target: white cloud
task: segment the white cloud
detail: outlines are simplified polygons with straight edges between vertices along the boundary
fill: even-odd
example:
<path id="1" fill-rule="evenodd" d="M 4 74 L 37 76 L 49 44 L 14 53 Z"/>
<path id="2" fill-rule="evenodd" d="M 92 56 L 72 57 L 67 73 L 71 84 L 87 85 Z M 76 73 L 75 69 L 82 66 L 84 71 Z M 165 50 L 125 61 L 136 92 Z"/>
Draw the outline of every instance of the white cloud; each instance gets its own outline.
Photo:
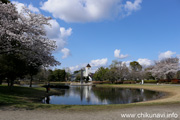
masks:
<path id="1" fill-rule="evenodd" d="M 22 3 L 20 3 L 16 1 L 12 1 L 13 5 L 14 3 L 16 7 L 18 12 L 21 13 L 22 8 L 26 6 Z"/>
<path id="2" fill-rule="evenodd" d="M 35 13 L 40 13 L 39 9 L 35 7 L 31 4 L 27 5 L 22 3 L 20 3 L 17 1 L 12 1 L 13 5 L 14 3 L 16 7 L 18 12 L 21 13 L 21 12 L 24 6 L 25 7 L 26 7 L 30 10 Z"/>
<path id="3" fill-rule="evenodd" d="M 159 58 L 160 60 L 168 58 L 171 58 L 174 54 L 175 56 L 176 52 L 168 51 L 164 52 L 159 54 Z"/>
<path id="4" fill-rule="evenodd" d="M 118 50 L 117 48 L 114 52 L 114 57 L 121 59 L 129 57 L 127 56 L 129 55 L 126 55 L 120 54 L 120 49 Z"/>
<path id="5" fill-rule="evenodd" d="M 106 58 L 101 59 L 91 60 L 89 64 L 91 65 L 91 72 L 94 73 L 98 68 L 102 66 L 106 66 L 108 61 L 108 59 Z M 86 63 L 82 64 L 74 66 L 69 67 L 69 68 L 71 71 L 72 72 L 77 71 L 75 70 L 80 70 L 82 68 L 87 67 L 85 66 L 89 63 Z"/>
<path id="6" fill-rule="evenodd" d="M 70 28 L 66 30 L 64 27 L 60 27 L 61 38 L 65 38 L 69 37 L 72 33 L 72 28 Z"/>
<path id="7" fill-rule="evenodd" d="M 48 38 L 56 41 L 57 47 L 57 51 L 61 51 L 65 56 L 61 57 L 64 58 L 68 57 L 70 54 L 70 50 L 66 48 L 64 48 L 67 43 L 68 37 L 71 36 L 72 32 L 72 28 L 65 29 L 64 27 L 60 27 L 59 23 L 55 20 L 51 20 L 48 22 L 52 25 L 50 26 L 45 26 L 46 31 Z M 67 54 L 64 54 L 65 53 Z"/>
<path id="8" fill-rule="evenodd" d="M 41 9 L 49 12 L 53 14 L 54 17 L 59 18 L 67 22 L 91 22 L 98 21 L 106 19 L 113 19 L 114 17 L 121 16 L 122 13 L 124 12 L 128 12 L 128 14 L 139 9 L 140 9 L 140 2 L 141 4 L 142 0 L 135 0 L 134 3 L 127 1 L 125 5 L 122 4 L 122 0 L 47 0 L 46 2 L 42 3 L 42 5 Z"/>
<path id="9" fill-rule="evenodd" d="M 137 11 L 137 10 L 141 9 L 140 3 L 141 5 L 142 1 L 143 0 L 135 0 L 133 4 L 131 1 L 126 1 L 126 4 L 124 6 L 125 11 L 127 12 L 125 16 L 126 16 L 130 15 L 133 11 Z"/>
<path id="10" fill-rule="evenodd" d="M 76 65 L 76 66 L 69 67 L 70 71 L 73 72 L 77 70 L 81 69 L 80 65 Z"/>
<path id="11" fill-rule="evenodd" d="M 70 54 L 70 50 L 68 48 L 64 48 L 60 51 L 64 54 L 62 57 L 63 59 L 67 58 Z"/>
<path id="12" fill-rule="evenodd" d="M 35 7 L 31 4 L 27 6 L 29 7 L 28 8 L 33 12 L 36 13 L 40 13 L 39 9 Z"/>
<path id="13" fill-rule="evenodd" d="M 129 67 L 130 62 L 133 62 L 131 61 L 124 61 L 121 63 L 126 64 L 127 67 Z"/>
<path id="14" fill-rule="evenodd" d="M 50 26 L 45 26 L 45 28 L 47 32 L 46 33 L 49 38 L 54 39 L 61 37 L 60 36 L 60 26 L 57 21 L 52 19 L 51 21 L 50 19 L 49 23 L 52 25 Z"/>
<path id="15" fill-rule="evenodd" d="M 136 61 L 139 62 L 140 65 L 145 66 L 149 66 L 153 64 L 153 61 L 145 58 L 143 59 L 142 60 L 141 58 Z"/>
<path id="16" fill-rule="evenodd" d="M 77 70 L 79 70 L 85 67 L 86 67 L 87 63 L 83 63 L 85 64 L 81 64 L 74 66 L 69 67 L 70 71 L 73 72 Z"/>
<path id="17" fill-rule="evenodd" d="M 107 65 L 108 59 L 106 58 L 101 59 L 91 60 L 90 65 L 93 67 L 98 67 Z"/>
<path id="18" fill-rule="evenodd" d="M 151 60 L 144 58 L 145 59 L 139 58 L 137 61 L 139 64 L 145 67 L 147 67 L 154 64 L 155 63 Z M 132 63 L 132 60 L 131 60 L 129 61 L 124 61 L 121 63 L 126 64 L 127 67 L 129 67 L 131 61 Z"/>

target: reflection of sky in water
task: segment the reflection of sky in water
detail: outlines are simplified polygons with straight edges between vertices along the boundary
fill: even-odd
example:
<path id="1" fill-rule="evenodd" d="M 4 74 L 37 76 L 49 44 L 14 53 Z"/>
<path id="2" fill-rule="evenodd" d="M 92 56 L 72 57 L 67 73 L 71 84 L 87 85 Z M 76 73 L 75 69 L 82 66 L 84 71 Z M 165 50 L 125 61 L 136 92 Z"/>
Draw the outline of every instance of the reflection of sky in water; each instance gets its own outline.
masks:
<path id="1" fill-rule="evenodd" d="M 145 90 L 143 89 L 137 89 L 123 88 L 125 89 L 119 88 L 106 88 L 87 86 L 73 86 L 66 90 L 61 90 L 62 92 L 62 94 L 58 96 L 56 95 L 50 96 L 48 99 L 48 97 L 43 100 L 43 103 L 56 104 L 76 105 L 93 105 L 112 104 L 125 104 L 130 103 L 143 101 L 155 99 L 160 98 L 163 94 L 158 92 Z"/>

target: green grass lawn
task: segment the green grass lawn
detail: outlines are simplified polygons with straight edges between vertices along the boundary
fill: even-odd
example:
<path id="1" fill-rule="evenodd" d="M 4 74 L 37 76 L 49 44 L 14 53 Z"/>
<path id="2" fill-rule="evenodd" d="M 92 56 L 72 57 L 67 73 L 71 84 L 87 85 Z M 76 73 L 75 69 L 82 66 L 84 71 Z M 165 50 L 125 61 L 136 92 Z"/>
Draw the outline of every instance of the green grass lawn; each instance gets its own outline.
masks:
<path id="1" fill-rule="evenodd" d="M 2 85 L 0 87 L 0 107 L 12 106 L 15 107 L 29 109 L 52 109 L 80 111 L 87 110 L 91 111 L 98 110 L 113 109 L 117 109 L 121 108 L 137 106 L 148 105 L 158 105 L 171 104 L 175 104 L 180 103 L 180 86 L 156 85 L 141 85 L 131 84 L 123 85 L 125 84 L 117 85 L 110 84 L 106 85 L 97 85 L 97 87 L 115 87 L 142 88 L 151 90 L 160 91 L 167 93 L 168 94 L 164 97 L 160 99 L 150 101 L 142 102 L 127 104 L 122 104 L 102 105 L 50 105 L 41 103 L 42 98 L 43 98 L 48 95 L 53 94 L 60 94 L 60 91 L 58 91 L 51 89 L 51 91 L 50 93 L 46 93 L 46 89 L 44 88 L 30 88 L 24 87 L 14 86 L 12 90 L 11 91 L 9 87 Z"/>

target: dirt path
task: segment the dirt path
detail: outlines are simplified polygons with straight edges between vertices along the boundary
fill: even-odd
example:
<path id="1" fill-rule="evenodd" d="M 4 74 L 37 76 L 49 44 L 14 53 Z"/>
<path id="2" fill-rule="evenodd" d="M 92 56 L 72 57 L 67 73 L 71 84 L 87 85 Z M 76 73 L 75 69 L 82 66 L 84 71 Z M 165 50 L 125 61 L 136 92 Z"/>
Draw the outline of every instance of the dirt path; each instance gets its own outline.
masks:
<path id="1" fill-rule="evenodd" d="M 67 112 L 56 110 L 20 110 L 16 109 L 0 108 L 0 120 L 157 120 L 180 120 L 180 104 L 176 104 L 172 105 L 168 105 L 150 106 L 140 106 L 136 107 L 119 109 L 115 110 L 108 110 L 108 109 L 104 111 L 92 111 L 90 112 L 86 111 L 81 112 L 65 111 Z M 128 118 L 127 117 L 125 118 L 122 117 L 122 114 L 129 114 L 136 115 L 136 117 Z M 158 116 L 158 112 L 160 116 L 161 114 L 163 118 L 157 118 Z M 149 118 L 154 114 L 154 117 L 156 113 L 156 117 L 154 118 Z M 169 115 L 169 118 L 166 116 Z M 144 115 L 144 119 L 143 117 Z"/>

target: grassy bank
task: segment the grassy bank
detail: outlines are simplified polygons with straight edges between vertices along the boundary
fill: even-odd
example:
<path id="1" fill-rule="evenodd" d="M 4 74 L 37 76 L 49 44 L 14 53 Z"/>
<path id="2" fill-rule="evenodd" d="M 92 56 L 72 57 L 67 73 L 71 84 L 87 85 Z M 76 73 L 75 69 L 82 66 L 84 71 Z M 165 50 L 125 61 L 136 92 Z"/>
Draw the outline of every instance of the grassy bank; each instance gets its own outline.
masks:
<path id="1" fill-rule="evenodd" d="M 15 86 L 11 88 L 7 86 L 3 85 L 0 85 L 0 107 L 9 106 L 25 108 L 29 109 L 40 108 L 44 108 L 42 107 L 48 108 L 48 105 L 45 105 L 41 103 L 42 99 L 47 96 L 53 94 L 61 94 L 60 92 L 52 89 L 51 90 L 49 93 L 46 93 L 46 88 L 41 87 L 39 88 L 35 88 L 23 87 Z"/>
<path id="2" fill-rule="evenodd" d="M 166 96 L 156 100 L 149 101 L 136 103 L 126 104 L 103 105 L 82 105 L 84 106 L 78 105 L 52 105 L 42 104 L 41 102 L 42 98 L 48 95 L 45 91 L 45 88 L 32 88 L 18 87 L 14 87 L 12 92 L 7 86 L 0 86 L 0 106 L 11 106 L 20 108 L 33 109 L 45 109 L 49 110 L 54 109 L 73 111 L 84 111 L 84 110 L 88 111 L 101 110 L 105 110 L 107 109 L 112 110 L 116 109 L 123 108 L 138 106 L 158 105 L 173 104 L 180 104 L 180 86 L 159 85 L 138 85 L 132 84 L 124 85 L 117 85 L 108 84 L 104 85 L 99 85 L 96 87 L 115 87 L 134 88 L 142 88 L 152 90 L 165 92 L 166 94 Z M 51 91 L 49 94 L 59 94 L 58 91 L 52 90 Z"/>

